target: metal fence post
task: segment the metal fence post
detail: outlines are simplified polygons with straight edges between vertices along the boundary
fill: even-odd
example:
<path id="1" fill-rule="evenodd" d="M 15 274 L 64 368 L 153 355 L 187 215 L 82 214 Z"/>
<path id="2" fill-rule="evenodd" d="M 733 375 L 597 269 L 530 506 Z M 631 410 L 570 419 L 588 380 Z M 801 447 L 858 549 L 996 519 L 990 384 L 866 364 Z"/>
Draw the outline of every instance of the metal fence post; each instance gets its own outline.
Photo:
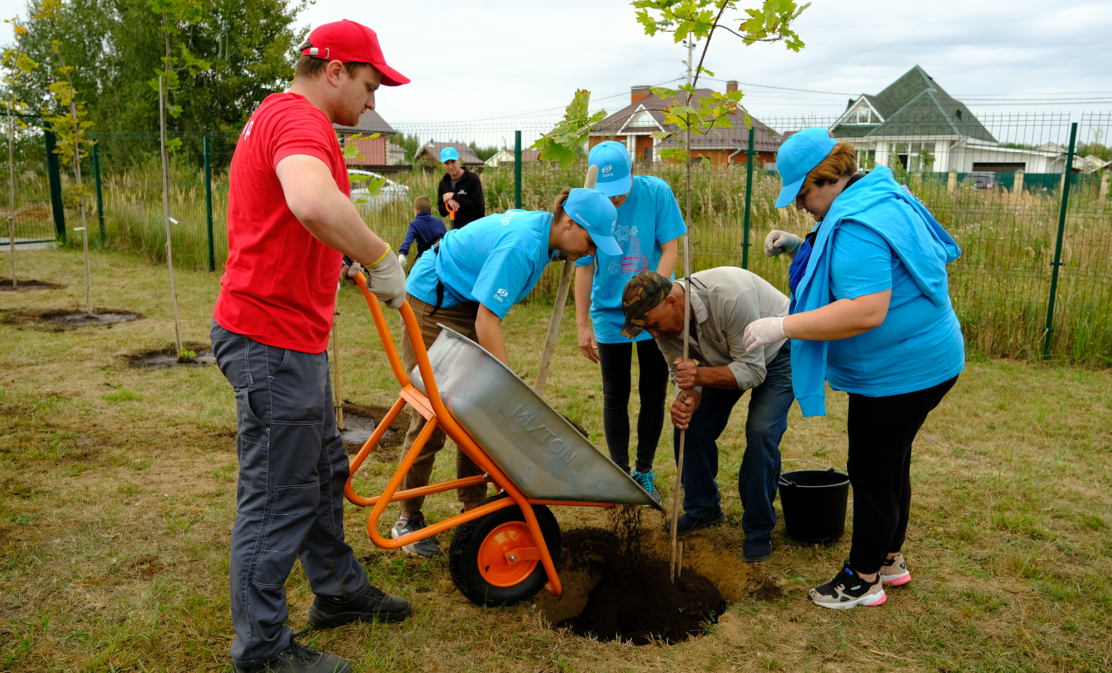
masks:
<path id="1" fill-rule="evenodd" d="M 100 242 L 102 246 L 105 242 L 106 234 L 103 204 L 101 172 L 99 166 L 99 159 L 98 144 L 94 143 L 91 148 L 94 176 L 97 211 L 99 226 Z"/>
<path id="2" fill-rule="evenodd" d="M 1062 189 L 1059 222 L 1053 267 L 1044 342 L 1043 359 L 1048 359 L 1051 341 L 1054 310 L 1059 273 L 1060 262 L 1064 231 L 1067 215 L 1071 179 L 1072 161 L 1074 154 L 1078 123 L 1074 122 L 1071 126 L 1071 131 Z"/>
<path id="3" fill-rule="evenodd" d="M 747 170 L 743 241 L 742 246 L 742 269 L 748 269 L 748 254 L 750 230 L 751 198 L 753 173 L 754 155 L 755 130 L 750 127 L 748 135 Z"/>
<path id="4" fill-rule="evenodd" d="M 208 264 L 210 273 L 215 270 L 214 228 L 213 228 L 211 170 L 211 150 L 210 137 L 206 135 L 203 139 L 204 167 L 206 206 L 207 234 L 208 252 Z"/>
<path id="5" fill-rule="evenodd" d="M 521 209 L 522 205 L 521 193 L 522 183 L 521 175 L 522 173 L 522 164 L 521 131 L 519 130 L 515 132 L 515 152 L 514 173 L 515 195 L 515 209 Z"/>
<path id="6" fill-rule="evenodd" d="M 57 239 L 65 245 L 66 239 L 66 230 L 59 159 L 55 153 L 56 141 L 55 133 L 44 125 L 44 135 L 53 219 L 55 224 Z"/>

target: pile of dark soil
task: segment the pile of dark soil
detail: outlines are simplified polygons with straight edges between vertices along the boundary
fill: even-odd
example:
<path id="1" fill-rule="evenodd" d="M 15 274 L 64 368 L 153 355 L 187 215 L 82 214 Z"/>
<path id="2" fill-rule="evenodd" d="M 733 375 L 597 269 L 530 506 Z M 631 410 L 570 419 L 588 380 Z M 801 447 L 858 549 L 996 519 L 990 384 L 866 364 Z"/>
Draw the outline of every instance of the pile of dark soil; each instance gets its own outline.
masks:
<path id="1" fill-rule="evenodd" d="M 10 279 L 4 278 L 0 280 L 0 291 L 20 291 L 47 290 L 60 289 L 65 286 L 43 281 L 32 279 L 17 279 L 17 285 L 13 287 Z"/>
<path id="2" fill-rule="evenodd" d="M 670 578 L 669 562 L 650 559 L 641 545 L 644 535 L 641 524 L 642 507 L 619 506 L 610 511 L 613 533 L 596 529 L 585 529 L 569 532 L 565 537 L 565 554 L 577 559 L 580 567 L 599 577 L 599 581 L 589 592 L 585 608 L 578 614 L 558 622 L 557 627 L 567 627 L 580 636 L 593 636 L 603 641 L 620 640 L 642 645 L 658 641 L 677 643 L 703 632 L 706 624 L 717 622 L 717 617 L 725 610 L 725 602 L 718 588 L 707 578 L 688 568 L 674 584 Z"/>
<path id="3" fill-rule="evenodd" d="M 354 404 L 345 400 L 343 406 L 344 429 L 341 433 L 347 453 L 357 453 L 373 433 L 381 419 L 385 418 L 391 408 L 382 406 Z M 391 424 L 371 455 L 381 460 L 392 461 L 398 457 L 398 451 L 381 452 L 383 448 L 401 446 L 409 424 L 409 414 L 404 409 Z"/>
<path id="4" fill-rule="evenodd" d="M 194 352 L 194 356 L 179 356 L 175 346 L 159 349 L 140 351 L 123 356 L 131 367 L 143 369 L 161 369 L 179 366 L 187 366 L 200 367 L 215 364 L 215 358 L 210 348 L 200 343 L 183 343 L 184 350 Z"/>

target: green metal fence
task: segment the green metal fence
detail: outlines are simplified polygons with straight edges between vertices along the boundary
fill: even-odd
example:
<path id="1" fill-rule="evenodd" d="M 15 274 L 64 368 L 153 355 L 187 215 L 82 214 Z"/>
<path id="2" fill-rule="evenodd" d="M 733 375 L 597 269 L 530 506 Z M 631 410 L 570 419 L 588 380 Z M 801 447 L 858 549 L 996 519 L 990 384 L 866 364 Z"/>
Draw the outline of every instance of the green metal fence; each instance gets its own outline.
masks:
<path id="1" fill-rule="evenodd" d="M 1108 200 L 1109 170 L 1097 170 L 1101 141 L 1112 129 L 1112 112 L 1072 117 L 1057 114 L 980 116 L 980 130 L 949 138 L 939 132 L 936 120 L 902 123 L 898 138 L 851 133 L 863 169 L 887 164 L 955 237 L 964 255 L 950 267 L 951 291 L 971 353 L 1038 360 L 1045 353 L 1056 360 L 1104 366 L 1112 365 L 1112 201 Z M 363 167 L 380 172 L 405 189 L 360 207 L 369 226 L 397 248 L 413 215 L 412 200 L 422 194 L 435 198 L 441 169 L 418 155 L 427 142 L 451 142 L 475 149 L 472 170 L 481 170 L 488 214 L 516 207 L 548 210 L 561 187 L 581 185 L 585 160 L 565 169 L 532 160 L 521 150 L 552 124 L 538 121 L 530 124 L 489 124 L 395 125 L 398 138 L 406 138 L 411 146 L 400 164 Z M 729 264 L 747 267 L 786 291 L 787 260 L 763 256 L 761 243 L 769 230 L 777 228 L 804 234 L 814 225 L 804 213 L 773 207 L 781 183 L 774 165 L 731 140 L 722 143 L 731 160 L 709 168 L 700 162 L 692 172 L 691 242 L 695 269 Z M 91 230 L 103 226 L 105 248 L 132 251 L 161 263 L 165 254 L 157 133 L 101 134 L 85 171 L 97 185 Z M 237 133 L 184 134 L 182 148 L 171 159 L 172 240 L 176 266 L 221 271 L 227 256 L 227 173 Z M 28 235 L 40 235 L 58 213 L 73 227 L 76 202 L 56 207 L 70 176 L 61 173 L 55 190 L 42 160 L 36 168 L 29 162 L 18 179 L 19 207 L 39 219 L 16 217 Z M 635 171 L 666 179 L 683 205 L 686 189 L 684 167 L 660 161 L 637 161 Z M 839 135 L 838 119 L 761 119 L 780 138 L 807 126 L 826 126 Z M 532 296 L 552 295 L 557 284 L 558 269 L 554 264 Z M 485 167 L 478 162 L 497 149 L 506 149 Z"/>

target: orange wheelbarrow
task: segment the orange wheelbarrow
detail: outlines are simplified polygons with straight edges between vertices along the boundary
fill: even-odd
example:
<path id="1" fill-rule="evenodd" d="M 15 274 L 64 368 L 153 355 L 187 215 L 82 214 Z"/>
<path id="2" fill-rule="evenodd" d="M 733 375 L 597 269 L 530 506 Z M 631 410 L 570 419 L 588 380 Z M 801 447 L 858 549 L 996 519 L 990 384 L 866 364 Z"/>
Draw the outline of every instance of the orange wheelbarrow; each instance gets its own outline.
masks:
<path id="1" fill-rule="evenodd" d="M 530 598 L 543 588 L 557 597 L 563 592 L 555 567 L 561 548 L 560 530 L 550 506 L 608 507 L 618 503 L 661 508 L 640 485 L 594 446 L 506 366 L 474 342 L 445 327 L 431 348 L 425 349 L 415 315 L 407 301 L 399 311 L 419 362 L 413 372 L 405 372 L 378 299 L 368 291 L 362 274 L 356 280 L 368 304 L 391 367 L 401 389 L 399 397 L 351 463 L 351 474 L 344 491 L 351 503 L 370 508 L 366 534 L 379 548 L 396 549 L 455 527 L 449 551 L 449 570 L 458 591 L 476 604 L 491 606 L 513 604 Z M 475 508 L 393 540 L 378 534 L 378 522 L 389 503 L 482 483 L 493 483 L 500 493 Z M 355 493 L 351 481 L 406 403 L 427 421 L 380 496 L 364 497 Z M 402 491 L 399 487 L 435 428 L 441 429 L 485 474 Z"/>

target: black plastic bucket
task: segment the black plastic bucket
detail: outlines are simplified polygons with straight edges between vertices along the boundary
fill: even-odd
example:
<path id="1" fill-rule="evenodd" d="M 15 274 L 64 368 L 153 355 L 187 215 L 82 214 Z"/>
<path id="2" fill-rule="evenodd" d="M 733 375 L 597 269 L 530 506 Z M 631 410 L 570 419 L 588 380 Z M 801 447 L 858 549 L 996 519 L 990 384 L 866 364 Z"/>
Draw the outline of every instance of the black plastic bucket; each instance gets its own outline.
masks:
<path id="1" fill-rule="evenodd" d="M 812 463 L 826 468 L 826 470 L 805 470 L 782 473 L 779 479 L 779 490 L 787 534 L 800 541 L 808 543 L 826 543 L 835 541 L 844 535 L 850 482 L 848 476 L 824 465 Z"/>

